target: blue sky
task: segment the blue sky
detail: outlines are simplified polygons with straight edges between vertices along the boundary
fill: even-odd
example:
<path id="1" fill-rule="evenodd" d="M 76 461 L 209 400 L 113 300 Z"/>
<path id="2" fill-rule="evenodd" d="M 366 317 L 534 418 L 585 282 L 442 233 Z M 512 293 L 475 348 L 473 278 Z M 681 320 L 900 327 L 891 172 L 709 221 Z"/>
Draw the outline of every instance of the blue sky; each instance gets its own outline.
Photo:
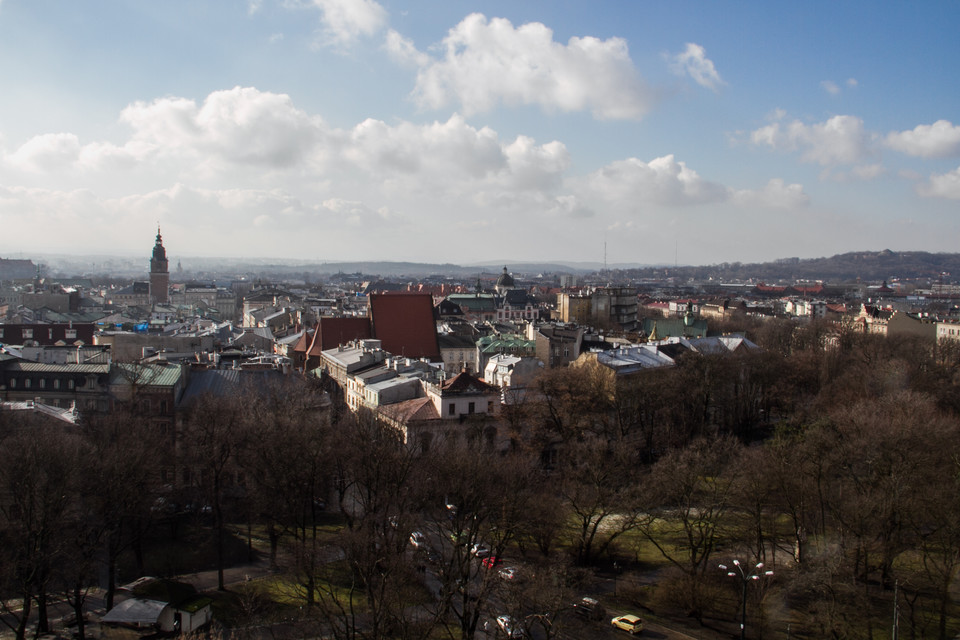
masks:
<path id="1" fill-rule="evenodd" d="M 960 3 L 950 2 L 890 3 L 846 2 L 399 2 L 366 0 L 106 1 L 0 0 L 0 257 L 46 253 L 147 255 L 159 222 L 171 257 L 207 256 L 447 262 L 576 260 L 613 263 L 710 263 L 824 256 L 856 250 L 958 251 L 960 235 Z"/>

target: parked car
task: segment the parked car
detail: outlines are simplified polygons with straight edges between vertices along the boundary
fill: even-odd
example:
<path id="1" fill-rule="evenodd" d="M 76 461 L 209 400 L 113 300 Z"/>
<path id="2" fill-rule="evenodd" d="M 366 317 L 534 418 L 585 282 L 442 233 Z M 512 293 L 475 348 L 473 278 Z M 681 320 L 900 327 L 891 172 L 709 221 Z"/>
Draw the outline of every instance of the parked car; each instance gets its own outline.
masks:
<path id="1" fill-rule="evenodd" d="M 410 536 L 410 544 L 414 547 L 418 549 L 427 545 L 427 538 L 422 532 L 418 531 L 413 531 Z"/>
<path id="2" fill-rule="evenodd" d="M 483 559 L 482 562 L 483 567 L 491 569 L 502 564 L 502 559 L 496 556 L 490 555 Z"/>
<path id="3" fill-rule="evenodd" d="M 479 558 L 484 558 L 490 555 L 491 552 L 489 547 L 488 547 L 482 543 L 474 543 L 471 548 L 471 553 L 475 556 Z"/>
<path id="4" fill-rule="evenodd" d="M 507 566 L 500 569 L 498 573 L 499 577 L 505 580 L 515 580 L 518 575 L 518 571 L 516 567 L 511 566 Z"/>
<path id="5" fill-rule="evenodd" d="M 497 624 L 499 629 L 509 638 L 523 638 L 523 631 L 517 621 L 510 616 L 506 615 L 497 616 Z"/>
<path id="6" fill-rule="evenodd" d="M 607 614 L 605 609 L 602 604 L 595 599 L 590 597 L 583 597 L 581 600 L 573 605 L 575 612 L 589 619 L 598 621 L 605 619 Z"/>
<path id="7" fill-rule="evenodd" d="M 638 616 L 631 614 L 619 616 L 612 618 L 611 623 L 614 628 L 623 630 L 633 635 L 641 633 L 643 629 L 643 622 Z"/>

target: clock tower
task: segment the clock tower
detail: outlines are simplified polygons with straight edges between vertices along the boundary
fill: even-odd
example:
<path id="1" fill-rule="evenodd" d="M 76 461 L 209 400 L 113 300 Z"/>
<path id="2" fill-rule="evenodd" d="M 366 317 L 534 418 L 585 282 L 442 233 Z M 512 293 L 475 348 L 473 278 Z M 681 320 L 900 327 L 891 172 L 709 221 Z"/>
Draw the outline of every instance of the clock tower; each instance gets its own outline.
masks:
<path id="1" fill-rule="evenodd" d="M 150 263 L 150 299 L 153 304 L 158 303 L 165 304 L 169 302 L 169 279 L 168 262 L 159 227 Z"/>

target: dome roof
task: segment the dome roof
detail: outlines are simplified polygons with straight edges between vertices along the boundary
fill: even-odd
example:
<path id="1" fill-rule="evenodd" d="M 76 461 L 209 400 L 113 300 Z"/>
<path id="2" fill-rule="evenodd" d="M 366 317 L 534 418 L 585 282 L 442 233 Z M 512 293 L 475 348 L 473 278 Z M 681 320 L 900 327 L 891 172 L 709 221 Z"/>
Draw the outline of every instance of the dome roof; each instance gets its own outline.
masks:
<path id="1" fill-rule="evenodd" d="M 502 274 L 499 277 L 496 283 L 496 288 L 511 288 L 515 286 L 514 280 L 508 271 L 506 266 L 504 266 Z"/>

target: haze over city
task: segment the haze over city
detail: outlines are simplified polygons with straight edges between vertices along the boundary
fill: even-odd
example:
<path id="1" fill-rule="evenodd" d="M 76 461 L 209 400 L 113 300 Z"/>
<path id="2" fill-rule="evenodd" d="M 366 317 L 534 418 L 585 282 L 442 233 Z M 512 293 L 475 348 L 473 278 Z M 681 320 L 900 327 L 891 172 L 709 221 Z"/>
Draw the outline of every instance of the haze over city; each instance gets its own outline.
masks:
<path id="1" fill-rule="evenodd" d="M 677 3 L 296 1 L 67 3 L 44 0 L 1 0 L 0 5 L 0 257 L 43 253 L 143 255 L 159 223 L 173 256 L 273 257 L 331 261 L 364 259 L 445 262 L 560 260 L 693 264 L 825 256 L 852 250 L 956 250 L 960 180 L 958 3 Z"/>

